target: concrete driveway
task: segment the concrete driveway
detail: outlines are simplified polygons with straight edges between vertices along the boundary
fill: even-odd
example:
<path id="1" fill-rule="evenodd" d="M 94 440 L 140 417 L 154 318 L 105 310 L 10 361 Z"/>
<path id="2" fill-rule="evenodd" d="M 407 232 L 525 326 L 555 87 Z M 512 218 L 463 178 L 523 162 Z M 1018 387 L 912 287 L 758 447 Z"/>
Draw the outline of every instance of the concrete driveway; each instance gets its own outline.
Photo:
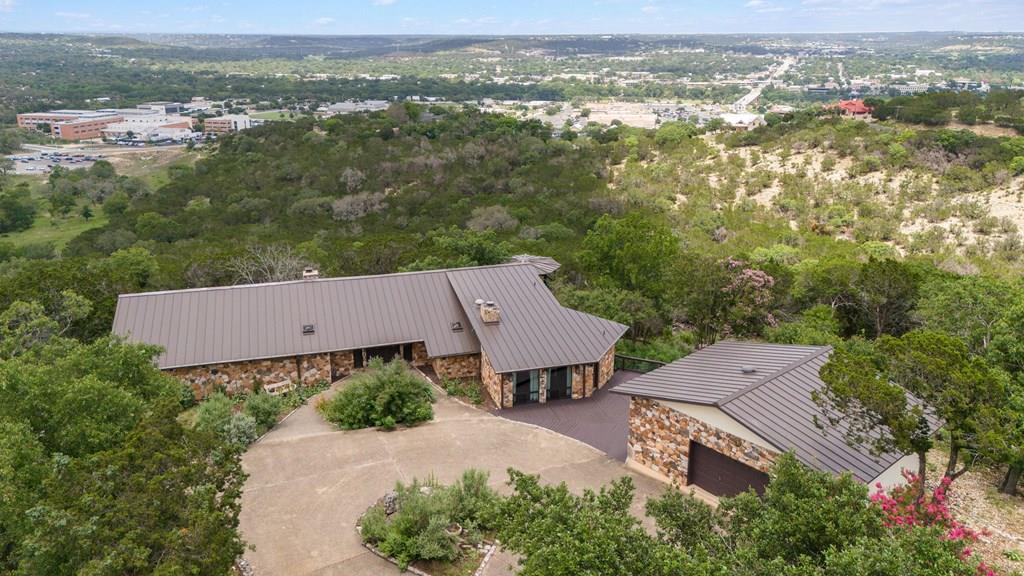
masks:
<path id="1" fill-rule="evenodd" d="M 397 482 L 433 475 L 445 484 L 458 478 L 464 469 L 474 467 L 490 472 L 492 485 L 506 493 L 507 467 L 540 474 L 547 483 L 565 482 L 575 491 L 597 487 L 623 475 L 633 476 L 637 491 L 633 512 L 642 517 L 645 498 L 661 493 L 665 485 L 634 473 L 593 447 L 546 429 L 505 419 L 459 403 L 439 394 L 434 421 L 411 429 L 386 432 L 372 430 L 338 431 L 323 421 L 310 403 L 297 411 L 246 452 L 242 462 L 249 475 L 242 498 L 241 531 L 247 543 L 255 547 L 245 554 L 259 575 L 330 575 L 369 576 L 399 574 L 397 569 L 363 549 L 354 528 L 357 517 Z M 487 574 L 506 574 L 512 557 L 498 554 Z"/>

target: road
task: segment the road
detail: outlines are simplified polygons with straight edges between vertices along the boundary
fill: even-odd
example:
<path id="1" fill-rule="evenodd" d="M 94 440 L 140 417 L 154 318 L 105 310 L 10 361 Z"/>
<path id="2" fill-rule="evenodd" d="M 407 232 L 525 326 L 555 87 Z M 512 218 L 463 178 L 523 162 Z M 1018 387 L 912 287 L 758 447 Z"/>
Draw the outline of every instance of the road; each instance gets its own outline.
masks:
<path id="1" fill-rule="evenodd" d="M 782 62 L 769 76 L 767 80 L 760 81 L 746 94 L 734 103 L 732 106 L 734 112 L 743 112 L 760 97 L 764 88 L 775 80 L 785 74 L 798 60 L 794 57 L 785 57 Z"/>

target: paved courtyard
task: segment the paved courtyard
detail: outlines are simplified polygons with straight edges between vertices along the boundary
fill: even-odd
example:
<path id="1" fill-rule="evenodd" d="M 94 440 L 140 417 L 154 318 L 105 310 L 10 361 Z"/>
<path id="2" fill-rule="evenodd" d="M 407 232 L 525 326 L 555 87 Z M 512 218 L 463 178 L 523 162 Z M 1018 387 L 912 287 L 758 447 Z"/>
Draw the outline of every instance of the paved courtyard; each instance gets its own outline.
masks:
<path id="1" fill-rule="evenodd" d="M 611 389 L 640 375 L 636 372 L 620 371 L 615 373 L 607 385 L 588 398 L 577 400 L 561 400 L 538 404 L 532 404 L 501 410 L 495 414 L 504 418 L 543 427 L 581 441 L 600 450 L 616 460 L 625 462 L 627 453 L 629 396 L 610 393 Z"/>
<path id="2" fill-rule="evenodd" d="M 623 464 L 578 441 L 546 429 L 495 416 L 441 396 L 435 405 L 435 421 L 414 428 L 389 432 L 370 430 L 340 432 L 322 420 L 311 404 L 302 407 L 250 449 L 242 459 L 249 476 L 243 495 L 241 530 L 246 541 L 255 547 L 245 554 L 259 575 L 336 575 L 359 576 L 398 574 L 397 569 L 363 549 L 354 528 L 358 516 L 399 480 L 407 482 L 433 475 L 443 482 L 452 482 L 469 466 L 489 471 L 492 485 L 503 490 L 508 466 L 539 475 L 547 482 L 566 482 L 574 491 L 598 487 L 622 475 L 632 475 L 638 491 L 633 510 L 641 517 L 645 499 L 664 490 L 663 484 L 628 471 Z M 509 555 L 498 555 L 487 574 L 508 574 Z"/>

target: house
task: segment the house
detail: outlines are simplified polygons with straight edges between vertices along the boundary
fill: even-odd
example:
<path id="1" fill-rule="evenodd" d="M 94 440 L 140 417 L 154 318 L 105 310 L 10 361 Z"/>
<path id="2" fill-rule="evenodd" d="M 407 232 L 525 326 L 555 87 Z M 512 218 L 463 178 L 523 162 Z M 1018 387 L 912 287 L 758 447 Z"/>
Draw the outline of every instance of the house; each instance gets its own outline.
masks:
<path id="1" fill-rule="evenodd" d="M 865 104 L 863 100 L 854 99 L 852 100 L 841 100 L 837 103 L 828 107 L 832 109 L 837 110 L 844 116 L 863 118 L 871 114 L 872 108 Z"/>
<path id="2" fill-rule="evenodd" d="M 731 496 L 750 488 L 761 492 L 768 482 L 768 470 L 780 455 L 790 450 L 807 466 L 836 474 L 849 471 L 861 482 L 889 486 L 902 483 L 902 469 L 915 469 L 916 457 L 892 453 L 873 455 L 866 446 L 850 447 L 841 430 L 821 429 L 815 424 L 821 408 L 812 400 L 812 392 L 824 386 L 818 374 L 833 349 L 827 346 L 803 346 L 731 341 L 722 341 L 615 387 L 611 392 L 630 395 L 628 455 L 627 462 L 632 467 L 670 483 L 697 486 L 717 496 Z"/>
<path id="3" fill-rule="evenodd" d="M 376 357 L 403 358 L 414 365 L 431 368 L 442 378 L 479 378 L 496 406 L 501 407 L 559 399 L 587 397 L 607 383 L 613 372 L 615 345 L 627 326 L 560 306 L 540 276 L 549 273 L 550 263 L 543 259 L 541 269 L 528 261 L 489 266 L 370 276 L 319 279 L 314 272 L 297 281 L 120 295 L 112 331 L 132 341 L 158 345 L 164 349 L 156 361 L 160 368 L 190 384 L 200 398 L 221 387 L 230 393 L 288 381 L 310 384 L 338 380 Z"/>

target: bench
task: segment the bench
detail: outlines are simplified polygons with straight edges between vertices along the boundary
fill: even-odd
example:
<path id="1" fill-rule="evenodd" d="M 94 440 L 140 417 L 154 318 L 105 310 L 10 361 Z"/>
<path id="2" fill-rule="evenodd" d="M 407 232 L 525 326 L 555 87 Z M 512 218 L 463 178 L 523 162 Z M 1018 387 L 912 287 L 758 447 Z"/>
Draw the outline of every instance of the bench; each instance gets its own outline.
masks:
<path id="1" fill-rule="evenodd" d="M 271 396 L 275 396 L 289 392 L 294 389 L 294 382 L 291 380 L 286 380 L 277 383 L 269 384 L 265 384 L 263 387 L 263 391 Z"/>

